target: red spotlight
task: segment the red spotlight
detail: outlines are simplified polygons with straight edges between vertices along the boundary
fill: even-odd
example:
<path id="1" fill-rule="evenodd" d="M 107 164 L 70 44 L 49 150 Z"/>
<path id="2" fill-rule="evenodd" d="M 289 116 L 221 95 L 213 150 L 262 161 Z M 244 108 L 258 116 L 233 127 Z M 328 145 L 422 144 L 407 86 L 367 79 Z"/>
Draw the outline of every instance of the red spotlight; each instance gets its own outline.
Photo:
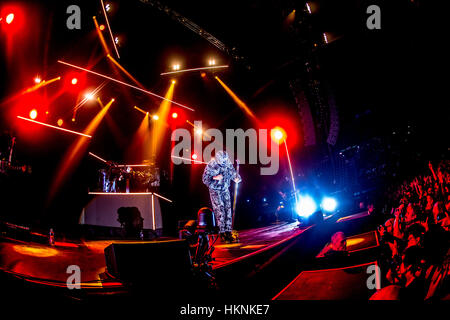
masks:
<path id="1" fill-rule="evenodd" d="M 276 127 L 271 130 L 271 138 L 275 141 L 280 144 L 281 143 L 286 139 L 286 132 L 280 127 Z"/>
<path id="2" fill-rule="evenodd" d="M 172 118 L 176 119 L 178 116 L 179 115 L 175 112 L 173 113 L 172 114 Z"/>
<path id="3" fill-rule="evenodd" d="M 32 109 L 29 114 L 29 117 L 34 120 L 35 119 L 37 118 L 37 111 L 36 109 Z"/>
<path id="4" fill-rule="evenodd" d="M 7 24 L 11 24 L 12 23 L 14 19 L 14 15 L 13 13 L 9 13 L 6 17 L 6 19 L 5 20 Z"/>

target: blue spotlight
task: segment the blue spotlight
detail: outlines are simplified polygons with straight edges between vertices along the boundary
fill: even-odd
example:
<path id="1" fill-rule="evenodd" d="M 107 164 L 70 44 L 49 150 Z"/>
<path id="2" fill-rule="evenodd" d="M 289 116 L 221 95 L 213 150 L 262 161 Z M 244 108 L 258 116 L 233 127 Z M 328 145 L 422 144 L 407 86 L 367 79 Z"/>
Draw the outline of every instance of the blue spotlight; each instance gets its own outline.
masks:
<path id="1" fill-rule="evenodd" d="M 334 198 L 326 197 L 324 198 L 323 199 L 321 205 L 322 209 L 327 212 L 332 212 L 336 209 L 337 205 L 337 201 Z"/>
<path id="2" fill-rule="evenodd" d="M 296 206 L 296 211 L 299 216 L 305 218 L 307 218 L 313 214 L 317 210 L 317 206 L 314 200 L 310 196 L 306 195 L 304 196 L 300 196 L 298 202 Z"/>

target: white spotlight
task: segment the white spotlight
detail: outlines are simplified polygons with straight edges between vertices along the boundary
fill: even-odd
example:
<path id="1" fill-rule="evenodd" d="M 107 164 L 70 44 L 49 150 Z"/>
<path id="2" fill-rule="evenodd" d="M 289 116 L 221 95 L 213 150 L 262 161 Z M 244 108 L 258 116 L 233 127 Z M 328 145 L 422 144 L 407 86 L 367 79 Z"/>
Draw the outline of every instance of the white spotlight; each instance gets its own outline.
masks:
<path id="1" fill-rule="evenodd" d="M 298 215 L 304 218 L 308 218 L 310 216 L 315 212 L 316 212 L 317 206 L 315 202 L 310 196 L 306 195 L 307 196 L 300 196 L 298 202 L 296 206 L 296 211 Z"/>
<path id="2" fill-rule="evenodd" d="M 326 197 L 322 200 L 321 206 L 323 210 L 328 212 L 332 212 L 336 209 L 337 205 L 337 201 L 334 198 Z"/>

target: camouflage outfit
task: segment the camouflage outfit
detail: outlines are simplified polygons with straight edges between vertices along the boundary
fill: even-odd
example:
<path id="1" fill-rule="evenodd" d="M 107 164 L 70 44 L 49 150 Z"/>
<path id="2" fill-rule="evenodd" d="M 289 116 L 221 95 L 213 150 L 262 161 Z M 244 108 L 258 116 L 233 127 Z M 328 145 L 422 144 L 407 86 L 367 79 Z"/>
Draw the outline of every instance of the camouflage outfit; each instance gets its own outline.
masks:
<path id="1" fill-rule="evenodd" d="M 242 180 L 230 161 L 227 153 L 223 151 L 218 151 L 215 158 L 210 161 L 205 168 L 202 179 L 203 183 L 209 188 L 211 202 L 214 214 L 221 233 L 232 231 L 232 214 L 231 201 L 229 189 L 231 181 L 237 179 Z M 215 180 L 212 178 L 218 175 L 224 176 L 221 180 Z"/>

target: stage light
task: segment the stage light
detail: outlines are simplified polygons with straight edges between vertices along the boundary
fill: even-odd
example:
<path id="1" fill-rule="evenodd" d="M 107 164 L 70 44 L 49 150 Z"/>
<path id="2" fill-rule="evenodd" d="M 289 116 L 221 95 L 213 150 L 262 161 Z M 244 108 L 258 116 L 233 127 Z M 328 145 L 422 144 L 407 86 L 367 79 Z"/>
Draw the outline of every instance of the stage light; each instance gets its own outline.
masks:
<path id="1" fill-rule="evenodd" d="M 326 33 L 323 33 L 323 38 L 325 43 L 328 44 L 328 38 Z"/>
<path id="2" fill-rule="evenodd" d="M 209 62 L 208 60 L 209 66 L 214 66 L 216 63 L 214 59 L 210 59 Z"/>
<path id="3" fill-rule="evenodd" d="M 114 40 L 115 44 L 119 44 L 119 37 L 115 37 Z"/>
<path id="4" fill-rule="evenodd" d="M 60 128 L 63 124 L 63 120 L 62 119 L 58 119 L 57 123 L 59 127 L 60 125 Z"/>
<path id="5" fill-rule="evenodd" d="M 102 32 L 105 28 L 105 27 L 103 24 L 99 26 L 99 28 Z"/>
<path id="6" fill-rule="evenodd" d="M 172 84 L 176 84 L 176 80 L 172 80 L 171 84 L 172 82 Z"/>
<path id="7" fill-rule="evenodd" d="M 281 143 L 286 139 L 286 134 L 285 130 L 280 127 L 276 127 L 271 130 L 271 139 L 280 144 Z"/>
<path id="8" fill-rule="evenodd" d="M 178 64 L 174 64 L 172 67 L 173 70 L 175 71 L 180 70 L 180 65 Z"/>
<path id="9" fill-rule="evenodd" d="M 71 83 L 72 85 L 76 85 L 78 83 L 78 79 L 76 78 L 72 78 Z"/>
<path id="10" fill-rule="evenodd" d="M 198 158 L 197 154 L 193 153 L 195 154 L 192 154 L 192 159 L 195 160 Z"/>
<path id="11" fill-rule="evenodd" d="M 176 119 L 178 116 L 178 114 L 174 112 L 173 114 L 172 112 L 172 118 Z"/>
<path id="12" fill-rule="evenodd" d="M 42 82 L 40 81 L 42 81 L 40 77 L 36 77 L 34 80 L 35 83 L 38 84 Z"/>
<path id="13" fill-rule="evenodd" d="M 296 211 L 299 216 L 304 218 L 308 218 L 310 216 L 315 212 L 316 212 L 317 206 L 315 202 L 310 196 L 306 195 L 304 196 L 300 196 L 298 202 L 296 206 Z"/>
<path id="14" fill-rule="evenodd" d="M 37 118 L 37 111 L 38 110 L 34 109 L 30 111 L 29 116 L 32 120 L 33 118 L 33 120 Z"/>
<path id="15" fill-rule="evenodd" d="M 336 209 L 337 205 L 337 203 L 335 199 L 334 198 L 326 197 L 322 200 L 321 206 L 323 210 L 328 212 L 332 212 Z"/>
<path id="16" fill-rule="evenodd" d="M 155 115 L 152 116 L 152 119 L 156 121 L 157 120 L 159 120 L 159 116 L 155 114 Z"/>
<path id="17" fill-rule="evenodd" d="M 108 13 L 111 9 L 111 6 L 108 2 L 105 6 L 105 9 Z"/>
<path id="18" fill-rule="evenodd" d="M 203 130 L 201 128 L 197 128 L 195 131 L 196 134 L 198 135 L 202 135 L 203 134 Z"/>
<path id="19" fill-rule="evenodd" d="M 6 17 L 6 22 L 7 24 L 11 24 L 13 22 L 14 18 L 15 17 L 13 13 L 9 13 Z"/>
<path id="20" fill-rule="evenodd" d="M 75 122 L 77 120 L 74 118 L 72 118 L 72 122 Z"/>
<path id="21" fill-rule="evenodd" d="M 85 94 L 85 99 L 90 100 L 91 100 L 95 97 L 94 96 L 92 93 L 89 93 Z"/>
<path id="22" fill-rule="evenodd" d="M 206 77 L 206 73 L 205 72 L 201 72 L 201 77 L 204 78 Z"/>

